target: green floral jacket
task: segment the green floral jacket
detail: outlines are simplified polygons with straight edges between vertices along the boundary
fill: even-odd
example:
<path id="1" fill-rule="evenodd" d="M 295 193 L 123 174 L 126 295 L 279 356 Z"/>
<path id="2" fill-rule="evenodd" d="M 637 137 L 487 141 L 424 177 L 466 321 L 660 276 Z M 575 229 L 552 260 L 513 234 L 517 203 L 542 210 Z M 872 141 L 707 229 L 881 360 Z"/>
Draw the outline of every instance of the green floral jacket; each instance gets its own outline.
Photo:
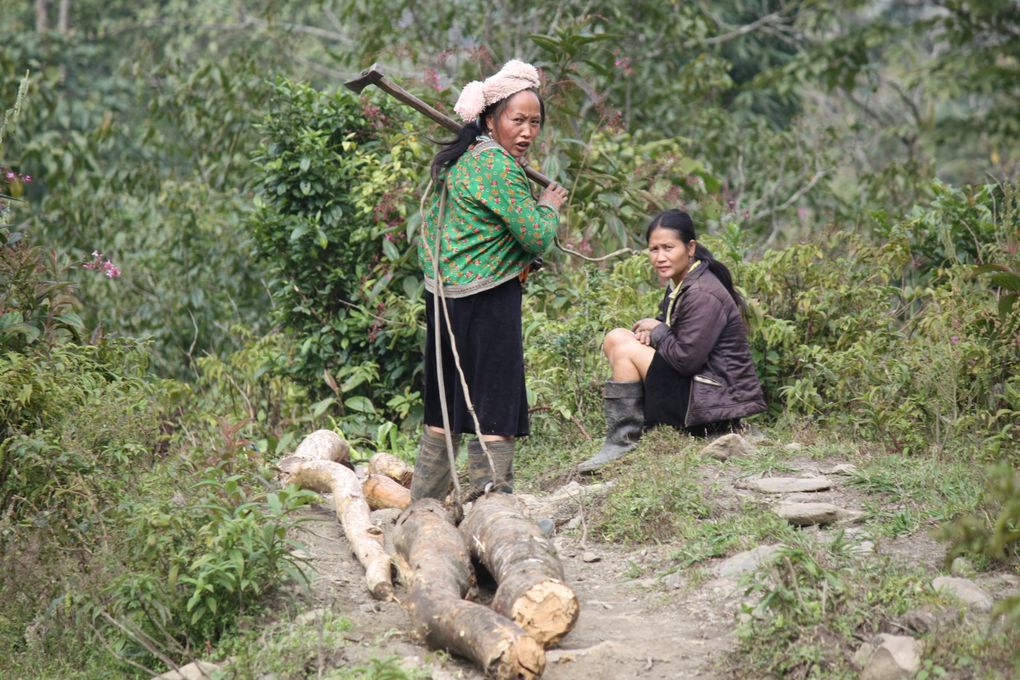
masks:
<path id="1" fill-rule="evenodd" d="M 444 222 L 440 247 L 440 273 L 444 286 L 444 294 L 449 297 L 465 297 L 494 287 L 521 274 L 536 256 L 546 251 L 552 243 L 558 226 L 557 210 L 535 201 L 522 166 L 501 146 L 487 137 L 480 137 L 478 143 L 463 154 L 444 175 L 446 192 Z M 419 263 L 424 273 L 427 291 L 434 292 L 433 265 L 430 254 L 436 247 L 436 226 L 439 220 L 440 204 L 443 191 L 438 191 L 426 215 L 418 246 Z"/>

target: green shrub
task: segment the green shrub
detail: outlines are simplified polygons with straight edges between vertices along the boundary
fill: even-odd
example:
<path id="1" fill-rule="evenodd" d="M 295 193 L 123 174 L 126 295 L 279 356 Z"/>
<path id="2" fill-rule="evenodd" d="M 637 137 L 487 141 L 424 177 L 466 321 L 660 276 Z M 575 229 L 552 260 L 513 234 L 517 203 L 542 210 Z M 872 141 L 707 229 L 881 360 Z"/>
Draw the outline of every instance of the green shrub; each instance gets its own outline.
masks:
<path id="1" fill-rule="evenodd" d="M 423 147 L 409 129 L 401 126 L 388 106 L 378 107 L 345 91 L 329 95 L 305 86 L 280 81 L 263 127 L 266 139 L 256 160 L 262 172 L 252 229 L 258 254 L 271 268 L 277 317 L 299 348 L 291 369 L 294 376 L 316 396 L 328 396 L 327 384 L 334 381 L 338 407 L 344 415 L 400 416 L 391 400 L 411 398 L 415 405 L 403 415 L 418 414 L 418 398 L 407 390 L 417 381 L 421 365 L 422 284 L 411 242 L 416 220 L 407 218 L 408 205 L 416 205 L 416 184 L 426 164 Z"/>

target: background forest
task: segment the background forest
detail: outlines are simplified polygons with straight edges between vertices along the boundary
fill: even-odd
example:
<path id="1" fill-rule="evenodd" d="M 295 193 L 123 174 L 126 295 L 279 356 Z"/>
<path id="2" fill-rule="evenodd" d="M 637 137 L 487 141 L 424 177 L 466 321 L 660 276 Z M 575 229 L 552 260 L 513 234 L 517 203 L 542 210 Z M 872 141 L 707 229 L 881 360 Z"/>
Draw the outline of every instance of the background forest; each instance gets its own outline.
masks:
<path id="1" fill-rule="evenodd" d="M 648 314 L 660 295 L 642 254 L 644 223 L 660 208 L 686 206 L 749 300 L 752 347 L 771 410 L 754 425 L 768 434 L 802 432 L 853 443 L 901 491 L 922 467 L 938 482 L 922 508 L 891 519 L 904 532 L 937 525 L 952 557 L 966 554 L 978 568 L 1016 570 L 1020 539 L 1020 193 L 1020 6 L 1008 0 L 630 2 L 594 0 L 460 2 L 236 0 L 0 0 L 0 246 L 0 677 L 140 677 L 200 651 L 223 650 L 276 587 L 303 574 L 286 529 L 314 494 L 272 486 L 272 463 L 318 426 L 339 429 L 362 455 L 385 448 L 411 459 L 420 424 L 423 290 L 414 252 L 427 164 L 445 132 L 379 92 L 349 93 L 341 84 L 377 61 L 394 80 L 446 113 L 462 87 L 516 56 L 541 67 L 549 117 L 532 162 L 571 191 L 556 249 L 528 285 L 524 324 L 534 433 L 523 449 L 522 482 L 535 488 L 568 478 L 602 434 L 600 334 Z M 802 657 L 815 623 L 786 611 L 771 642 L 745 641 L 734 673 L 841 677 L 840 659 Z M 643 505 L 610 502 L 596 530 L 605 541 L 678 541 L 660 528 L 670 504 L 655 497 Z M 1009 666 L 1016 633 L 950 640 L 930 653 L 929 668 L 952 669 L 965 657 L 992 676 Z M 1020 625 L 1020 601 L 1003 605 L 1000 619 Z M 723 542 L 691 561 L 725 554 L 737 545 Z"/>

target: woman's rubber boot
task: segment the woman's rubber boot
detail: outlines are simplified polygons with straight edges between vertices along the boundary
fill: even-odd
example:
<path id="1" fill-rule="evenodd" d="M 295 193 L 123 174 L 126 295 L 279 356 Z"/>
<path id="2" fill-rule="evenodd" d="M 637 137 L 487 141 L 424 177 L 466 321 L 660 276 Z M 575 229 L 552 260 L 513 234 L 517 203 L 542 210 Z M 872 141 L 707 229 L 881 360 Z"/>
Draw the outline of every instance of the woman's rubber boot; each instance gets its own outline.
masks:
<path id="1" fill-rule="evenodd" d="M 447 496 L 452 479 L 450 471 L 450 465 L 446 445 L 445 435 L 438 433 L 426 428 L 421 437 L 419 451 L 416 461 L 410 489 L 412 502 L 424 498 L 434 498 L 442 501 Z M 459 443 L 459 435 L 453 435 L 454 450 L 455 454 Z"/>
<path id="2" fill-rule="evenodd" d="M 476 439 L 468 442 L 468 459 L 469 477 L 472 489 L 471 496 L 478 496 L 485 492 L 486 486 L 492 482 L 491 491 L 513 493 L 513 460 L 515 448 L 515 443 L 511 440 L 501 440 L 487 441 L 486 445 L 492 458 L 495 469 L 495 476 L 480 441 Z"/>
<path id="3" fill-rule="evenodd" d="M 608 463 L 621 457 L 636 446 L 641 436 L 644 423 L 644 390 L 642 381 L 626 382 L 607 381 L 605 385 L 604 400 L 604 411 L 606 423 L 606 438 L 601 450 L 594 456 L 579 465 L 577 470 L 582 473 L 592 473 Z"/>

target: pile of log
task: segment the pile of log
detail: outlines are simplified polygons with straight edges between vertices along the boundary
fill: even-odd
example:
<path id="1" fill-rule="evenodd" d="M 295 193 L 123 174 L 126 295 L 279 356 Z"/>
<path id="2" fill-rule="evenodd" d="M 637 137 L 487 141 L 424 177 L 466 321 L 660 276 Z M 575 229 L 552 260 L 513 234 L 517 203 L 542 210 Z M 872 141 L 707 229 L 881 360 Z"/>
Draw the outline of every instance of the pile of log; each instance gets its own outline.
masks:
<path id="1" fill-rule="evenodd" d="M 295 452 L 278 463 L 283 482 L 333 494 L 336 511 L 352 550 L 365 569 L 368 588 L 374 597 L 392 597 L 391 564 L 395 564 L 406 592 L 401 599 L 417 635 L 433 648 L 443 649 L 473 661 L 492 678 L 524 680 L 541 677 L 545 663 L 545 648 L 553 645 L 572 629 L 580 612 L 577 597 L 567 583 L 553 545 L 530 518 L 523 504 L 512 494 L 488 493 L 473 501 L 458 529 L 442 503 L 428 498 L 411 503 L 409 487 L 413 471 L 399 457 L 377 452 L 359 478 L 350 463 L 349 446 L 335 432 L 320 430 L 307 436 Z M 382 533 L 369 519 L 371 509 L 401 508 L 393 539 L 395 553 L 392 558 L 385 552 Z M 489 571 L 498 585 L 489 608 L 465 598 L 477 591 L 472 557 Z"/>

